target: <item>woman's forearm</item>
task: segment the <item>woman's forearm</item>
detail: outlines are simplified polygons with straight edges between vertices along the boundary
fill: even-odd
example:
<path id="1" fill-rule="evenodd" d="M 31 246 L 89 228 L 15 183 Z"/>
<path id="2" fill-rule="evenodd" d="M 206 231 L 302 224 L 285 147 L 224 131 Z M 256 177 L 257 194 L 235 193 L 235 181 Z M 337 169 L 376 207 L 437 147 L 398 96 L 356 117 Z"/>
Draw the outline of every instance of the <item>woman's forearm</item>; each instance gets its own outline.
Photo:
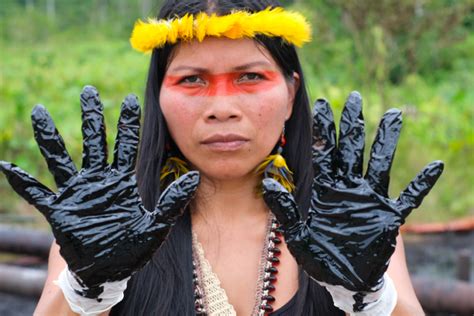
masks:
<path id="1" fill-rule="evenodd" d="M 407 315 L 420 316 L 425 315 L 420 303 L 417 298 L 412 284 L 407 266 L 403 241 L 403 240 L 400 234 L 397 238 L 397 245 L 394 254 L 392 255 L 389 267 L 387 271 L 394 283 L 397 290 L 398 298 L 397 304 L 392 314 L 394 316 L 402 316 Z"/>
<path id="2" fill-rule="evenodd" d="M 59 274 L 67 265 L 59 253 L 59 247 L 54 241 L 49 254 L 48 269 L 48 276 L 41 296 L 35 311 L 33 315 L 77 315 L 69 307 L 69 305 L 64 296 L 60 288 L 53 283 L 57 278 Z"/>
<path id="3" fill-rule="evenodd" d="M 62 270 L 66 267 L 66 264 L 59 252 L 59 246 L 53 241 L 50 252 L 48 266 L 48 275 L 42 294 L 35 310 L 34 315 L 43 316 L 41 315 L 50 316 L 48 315 L 72 316 L 79 315 L 72 311 L 60 287 L 54 284 Z M 101 316 L 109 316 L 109 311 L 108 311 L 101 314 Z"/>

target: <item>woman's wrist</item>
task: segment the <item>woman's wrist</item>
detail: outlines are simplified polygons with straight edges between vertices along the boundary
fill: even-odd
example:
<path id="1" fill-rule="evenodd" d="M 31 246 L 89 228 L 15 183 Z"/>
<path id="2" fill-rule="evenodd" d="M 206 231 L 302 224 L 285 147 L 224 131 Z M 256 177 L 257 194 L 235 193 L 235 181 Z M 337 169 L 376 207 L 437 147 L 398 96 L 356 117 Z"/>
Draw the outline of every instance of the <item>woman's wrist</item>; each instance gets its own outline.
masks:
<path id="1" fill-rule="evenodd" d="M 390 316 L 397 302 L 397 292 L 391 278 L 385 272 L 382 285 L 379 289 L 373 292 L 356 292 L 348 290 L 341 286 L 328 284 L 320 282 L 328 291 L 331 295 L 335 306 L 352 316 Z"/>
<path id="2" fill-rule="evenodd" d="M 60 274 L 54 283 L 61 289 L 72 311 L 78 314 L 86 316 L 96 316 L 109 310 L 123 299 L 129 277 L 123 280 L 111 282 L 107 282 L 101 285 L 103 289 L 102 293 L 96 298 L 90 298 L 80 295 L 88 289 L 81 285 L 68 268 L 66 267 Z"/>

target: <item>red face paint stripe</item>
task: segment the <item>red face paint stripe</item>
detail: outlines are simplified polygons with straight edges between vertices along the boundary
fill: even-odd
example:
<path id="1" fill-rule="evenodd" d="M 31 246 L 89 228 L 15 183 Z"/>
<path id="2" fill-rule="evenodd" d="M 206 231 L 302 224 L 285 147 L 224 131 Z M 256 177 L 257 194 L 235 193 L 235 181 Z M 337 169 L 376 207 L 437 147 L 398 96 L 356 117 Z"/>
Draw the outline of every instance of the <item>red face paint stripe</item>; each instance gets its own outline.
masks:
<path id="1" fill-rule="evenodd" d="M 257 72 L 233 72 L 217 74 L 203 74 L 195 75 L 205 82 L 201 83 L 185 83 L 181 81 L 189 76 L 176 76 L 166 75 L 164 79 L 164 84 L 167 88 L 192 96 L 223 96 L 243 94 L 251 94 L 269 90 L 270 89 L 281 82 L 282 77 L 278 72 L 272 71 L 261 71 Z M 265 77 L 254 81 L 252 80 L 244 80 L 239 82 L 239 79 L 243 74 L 255 73 Z M 196 76 L 192 74 L 191 76 Z"/>

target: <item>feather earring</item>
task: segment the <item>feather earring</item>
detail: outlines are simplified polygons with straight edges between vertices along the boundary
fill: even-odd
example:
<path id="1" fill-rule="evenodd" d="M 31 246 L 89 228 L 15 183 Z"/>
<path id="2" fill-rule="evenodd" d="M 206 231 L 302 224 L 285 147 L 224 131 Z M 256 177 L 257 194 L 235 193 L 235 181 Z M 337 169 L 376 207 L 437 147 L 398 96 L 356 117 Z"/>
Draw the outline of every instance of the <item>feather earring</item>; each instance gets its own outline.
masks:
<path id="1" fill-rule="evenodd" d="M 282 156 L 283 148 L 286 145 L 285 130 L 284 128 L 281 137 L 279 146 L 276 154 L 270 155 L 256 168 L 256 173 L 266 178 L 272 178 L 279 182 L 287 191 L 291 193 L 295 190 L 295 187 L 293 179 L 293 174 L 287 165 L 285 158 Z"/>
<path id="2" fill-rule="evenodd" d="M 168 151 L 168 157 L 160 173 L 160 181 L 162 189 L 163 190 L 171 183 L 186 173 L 190 171 L 187 162 L 171 154 L 171 147 L 167 143 L 166 147 Z"/>

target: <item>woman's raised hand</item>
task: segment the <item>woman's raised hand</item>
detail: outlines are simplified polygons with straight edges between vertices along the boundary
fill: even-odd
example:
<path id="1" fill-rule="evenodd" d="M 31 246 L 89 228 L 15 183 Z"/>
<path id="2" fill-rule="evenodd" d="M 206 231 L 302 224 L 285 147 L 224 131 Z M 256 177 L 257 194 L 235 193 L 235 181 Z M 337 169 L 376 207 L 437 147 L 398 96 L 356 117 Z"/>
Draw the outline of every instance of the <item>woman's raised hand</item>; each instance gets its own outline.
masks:
<path id="1" fill-rule="evenodd" d="M 40 104 L 33 109 L 32 120 L 35 138 L 58 187 L 58 193 L 54 192 L 15 165 L 7 162 L 0 162 L 0 166 L 14 190 L 43 214 L 51 225 L 56 240 L 60 247 L 60 252 L 78 281 L 88 289 L 82 296 L 96 298 L 102 291 L 101 283 L 121 280 L 128 277 L 147 263 L 155 251 L 165 239 L 168 233 L 196 191 L 200 178 L 198 172 L 189 172 L 171 184 L 162 194 L 154 210 L 148 211 L 143 205 L 138 192 L 134 171 L 139 140 L 140 116 L 140 107 L 135 96 L 131 95 L 127 96 L 122 104 L 112 165 L 107 163 L 107 154 L 105 128 L 103 116 L 103 106 L 94 87 L 86 86 L 81 95 L 83 146 L 82 169 L 78 171 L 67 151 L 63 141 L 46 109 Z"/>
<path id="2" fill-rule="evenodd" d="M 393 109 L 386 112 L 381 121 L 371 152 L 367 173 L 362 176 L 364 144 L 364 123 L 362 113 L 362 99 L 358 92 L 352 92 L 346 102 L 341 119 L 339 140 L 337 144 L 335 126 L 332 112 L 328 103 L 324 100 L 318 100 L 315 105 L 313 121 L 313 162 L 314 176 L 311 205 L 308 217 L 301 219 L 293 198 L 280 184 L 271 179 L 263 179 L 264 199 L 282 225 L 283 232 L 290 251 L 297 261 L 310 276 L 318 281 L 333 285 L 340 285 L 349 290 L 357 292 L 366 291 L 373 291 L 380 286 L 391 256 L 394 252 L 399 229 L 413 208 L 417 208 L 436 182 L 443 170 L 443 163 L 439 161 L 432 162 L 423 169 L 401 194 L 397 200 L 388 198 L 389 174 L 402 123 L 401 111 Z"/>

